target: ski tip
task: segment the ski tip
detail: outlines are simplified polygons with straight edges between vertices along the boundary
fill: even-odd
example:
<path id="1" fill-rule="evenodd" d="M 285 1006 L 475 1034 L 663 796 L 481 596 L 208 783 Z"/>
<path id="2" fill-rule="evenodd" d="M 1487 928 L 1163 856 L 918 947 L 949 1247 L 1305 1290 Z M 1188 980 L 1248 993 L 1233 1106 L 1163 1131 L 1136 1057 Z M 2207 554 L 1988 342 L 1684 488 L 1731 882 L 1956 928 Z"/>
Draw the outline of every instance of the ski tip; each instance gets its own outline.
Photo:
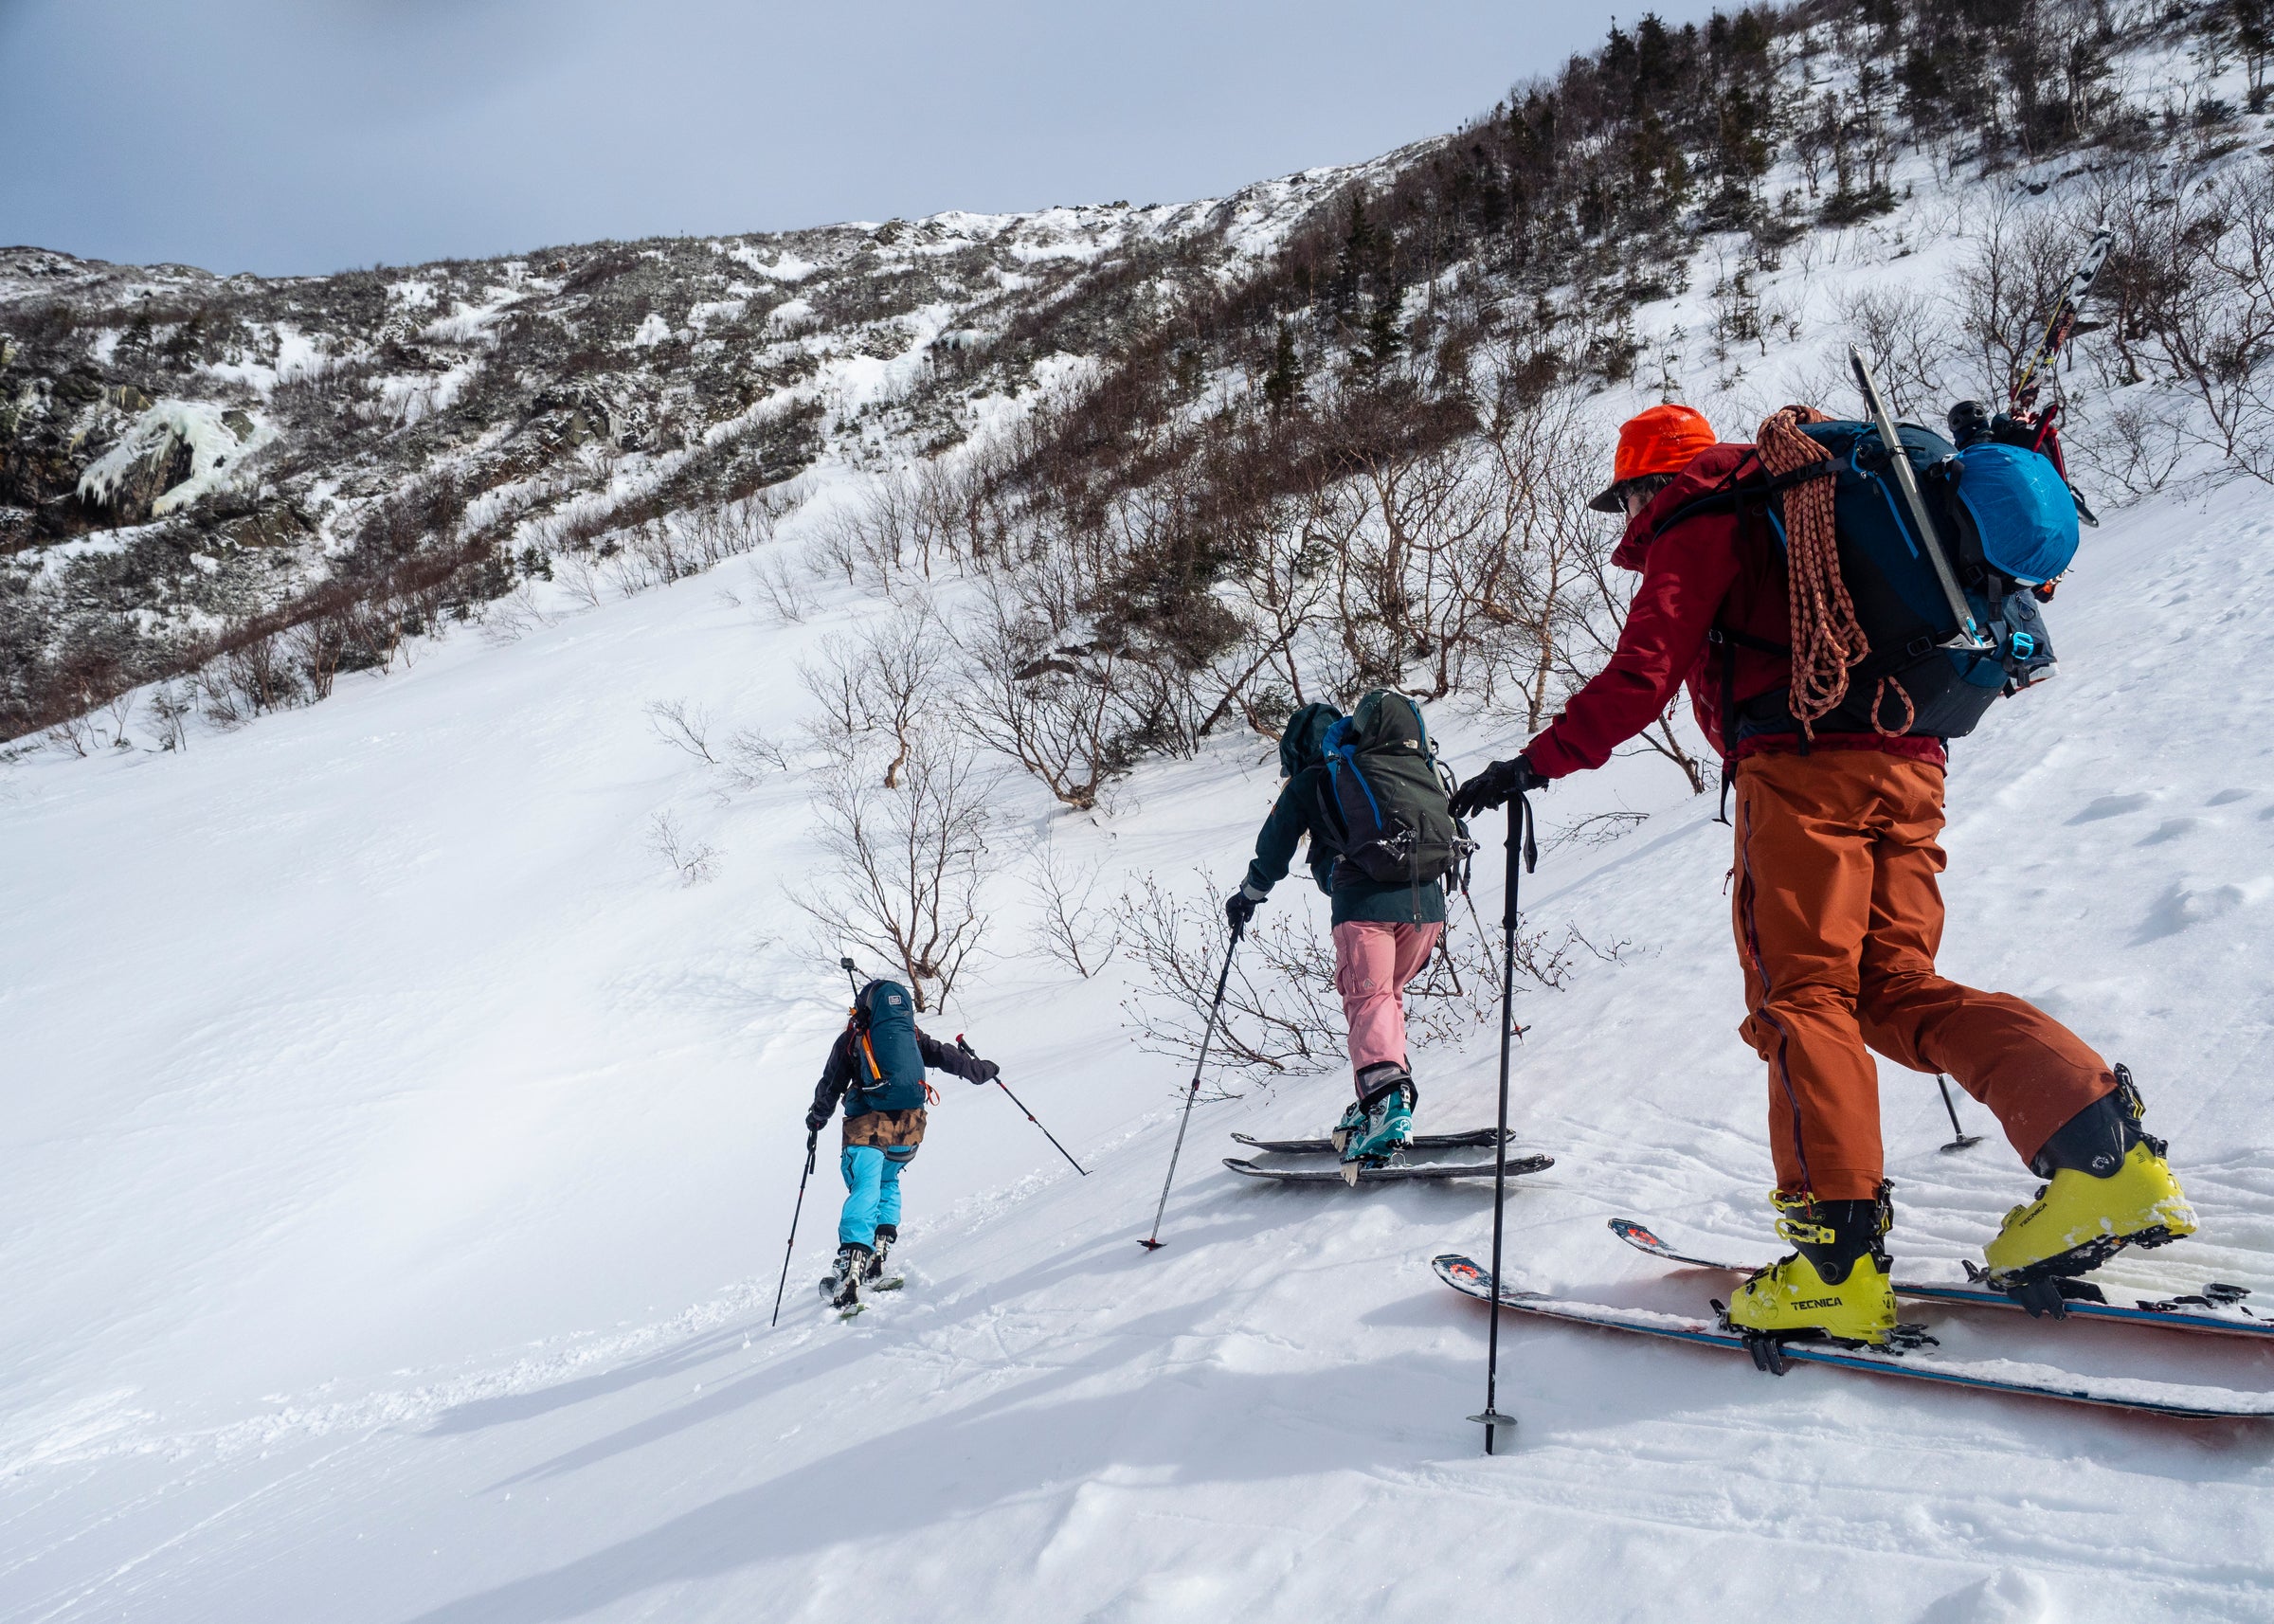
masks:
<path id="1" fill-rule="evenodd" d="M 1435 1256 L 1432 1261 L 1433 1268 L 1440 1277 L 1456 1286 L 1481 1283 L 1488 1279 L 1487 1272 L 1465 1254 L 1447 1254 Z"/>
<path id="2" fill-rule="evenodd" d="M 1651 1248 L 1661 1248 L 1666 1244 L 1646 1226 L 1638 1221 L 1623 1218 L 1615 1218 L 1608 1220 L 1608 1226 L 1613 1233 L 1630 1243 Z"/>

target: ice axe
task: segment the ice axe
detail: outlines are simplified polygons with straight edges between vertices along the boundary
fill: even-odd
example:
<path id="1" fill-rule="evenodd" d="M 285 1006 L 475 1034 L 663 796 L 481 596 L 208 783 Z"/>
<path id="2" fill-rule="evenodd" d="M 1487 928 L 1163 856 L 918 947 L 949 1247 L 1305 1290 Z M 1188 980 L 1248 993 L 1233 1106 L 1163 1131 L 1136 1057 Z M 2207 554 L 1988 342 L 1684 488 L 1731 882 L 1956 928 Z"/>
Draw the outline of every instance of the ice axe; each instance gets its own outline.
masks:
<path id="1" fill-rule="evenodd" d="M 1963 1150 L 1981 1142 L 1981 1136 L 1965 1134 L 1956 1112 L 1946 1077 L 1938 1072 L 1937 1082 L 1954 1130 L 1954 1140 L 1939 1147 L 1942 1153 L 1951 1153 Z"/>

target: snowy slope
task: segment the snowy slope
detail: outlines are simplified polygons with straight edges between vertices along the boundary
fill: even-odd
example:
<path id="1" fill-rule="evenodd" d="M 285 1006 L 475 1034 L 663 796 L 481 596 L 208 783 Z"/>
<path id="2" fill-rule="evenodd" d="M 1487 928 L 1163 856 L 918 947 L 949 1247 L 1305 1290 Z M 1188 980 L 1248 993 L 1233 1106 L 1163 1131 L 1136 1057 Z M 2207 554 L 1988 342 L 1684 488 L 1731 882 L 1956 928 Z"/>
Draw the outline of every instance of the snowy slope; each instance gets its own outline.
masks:
<path id="1" fill-rule="evenodd" d="M 1434 1618 L 1487 1608 L 1560 1620 L 1786 1615 L 1868 1620 L 2274 1618 L 2274 1472 L 2265 1434 L 1929 1393 L 1813 1370 L 1777 1381 L 1708 1356 L 1510 1323 L 1502 1397 L 1524 1423 L 1511 1453 L 1479 1455 L 1483 1318 L 1427 1273 L 1431 1253 L 1486 1245 L 1489 1198 L 1477 1187 L 1352 1194 L 1259 1189 L 1216 1165 L 1231 1129 L 1313 1129 L 1340 1109 L 1339 1079 L 1294 1079 L 1200 1112 L 1160 1254 L 1142 1253 L 1182 1078 L 1121 1032 L 1116 982 L 1071 983 L 1038 960 L 1002 960 L 940 1029 L 963 1028 L 1094 1173 L 1079 1180 L 997 1093 L 954 1088 L 909 1180 L 908 1292 L 842 1327 L 812 1304 L 837 1201 L 825 1160 L 809 1192 L 781 1327 L 767 1323 L 803 1150 L 798 1117 L 841 1006 L 782 889 L 812 856 L 800 786 L 789 780 L 725 801 L 647 732 L 644 703 L 692 695 L 734 719 L 779 716 L 802 649 L 873 606 L 850 596 L 796 629 L 758 628 L 709 578 L 563 620 L 501 649 L 460 637 L 403 672 L 175 754 L 36 760 L 0 775 L 0 1619 L 277 1620 Z M 2106 1272 L 2121 1284 L 2225 1278 L 2274 1293 L 2274 1190 L 2262 1108 L 2274 1054 L 2274 968 L 2262 947 L 2274 893 L 2274 503 L 2240 485 L 2197 507 L 2151 502 L 2097 531 L 2052 615 L 2065 674 L 1959 746 L 1952 782 L 1950 970 L 2030 996 L 2134 1067 L 2206 1222 L 2203 1236 Z M 1735 1038 L 1738 975 L 1724 937 L 1726 833 L 1687 797 L 1612 847 L 1552 854 L 1528 893 L 1537 917 L 1626 947 L 1524 1005 L 1517 1121 L 1560 1164 L 1511 1196 L 1511 1253 L 1527 1283 L 1673 1307 L 1720 1288 L 1618 1249 L 1601 1220 L 1628 1211 L 1752 1252 L 1766 1246 L 1760 1068 Z M 1122 874 L 1232 873 L 1273 786 L 1256 746 L 1225 742 L 1198 763 L 1145 770 L 1111 818 L 1060 822 L 1057 839 Z M 1949 1270 L 2030 1185 L 1995 1143 L 1953 1159 L 1931 1082 L 1888 1070 L 1886 1115 L 1905 1261 Z M 2268 1353 L 2001 1320 L 1950 1332 L 2089 1364 L 2265 1388 Z M 1487 1041 L 1423 1073 L 1425 1128 L 1489 1118 L 1492 1055 Z M 717 882 L 680 888 L 642 843 L 659 809 L 721 850 Z M 1448 717 L 1441 730 L 1464 763 L 1516 743 Z M 1631 763 L 1629 801 L 1665 807 L 1671 774 Z M 1608 793 L 1597 785 L 1549 796 L 1551 821 Z"/>

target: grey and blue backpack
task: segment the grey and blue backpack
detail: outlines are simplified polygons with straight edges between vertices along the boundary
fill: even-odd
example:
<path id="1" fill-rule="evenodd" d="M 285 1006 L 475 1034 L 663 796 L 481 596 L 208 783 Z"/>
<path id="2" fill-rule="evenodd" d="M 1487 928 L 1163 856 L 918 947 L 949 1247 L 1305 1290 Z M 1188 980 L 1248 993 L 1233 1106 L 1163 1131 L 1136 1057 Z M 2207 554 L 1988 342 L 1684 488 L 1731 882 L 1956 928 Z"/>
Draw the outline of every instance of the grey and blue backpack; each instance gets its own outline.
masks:
<path id="1" fill-rule="evenodd" d="M 1384 689 L 1364 694 L 1350 715 L 1332 722 L 1323 740 L 1323 757 L 1328 776 L 1327 805 L 1340 826 L 1334 833 L 1340 856 L 1372 880 L 1417 885 L 1446 877 L 1474 847 L 1464 825 L 1450 812 L 1451 779 L 1428 735 L 1418 706 L 1405 695 Z"/>

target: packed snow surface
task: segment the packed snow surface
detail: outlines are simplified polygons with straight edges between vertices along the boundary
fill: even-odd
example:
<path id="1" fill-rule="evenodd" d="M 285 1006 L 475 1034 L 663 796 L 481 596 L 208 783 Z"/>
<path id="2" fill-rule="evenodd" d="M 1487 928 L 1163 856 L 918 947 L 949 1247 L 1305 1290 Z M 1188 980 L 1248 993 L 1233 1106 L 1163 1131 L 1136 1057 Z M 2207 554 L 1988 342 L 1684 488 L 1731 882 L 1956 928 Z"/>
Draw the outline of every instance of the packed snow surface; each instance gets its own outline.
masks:
<path id="1" fill-rule="evenodd" d="M 907 1182 L 906 1289 L 849 1325 L 822 1316 L 812 1290 L 834 1242 L 834 1128 L 806 1195 L 780 1326 L 767 1321 L 803 1157 L 801 1117 L 845 993 L 786 898 L 817 858 L 801 783 L 787 776 L 729 798 L 651 735 L 642 708 L 678 697 L 782 735 L 802 704 L 796 659 L 879 604 L 847 593 L 798 627 L 763 626 L 718 593 L 741 567 L 535 627 L 507 647 L 459 635 L 400 672 L 172 754 L 45 755 L 0 772 L 0 1618 L 299 1624 L 531 1624 L 574 1618 L 843 1621 L 1811 1618 L 1886 1621 L 2274 1619 L 2274 1433 L 1954 1393 L 1813 1368 L 1775 1380 L 1728 1357 L 1512 1318 L 1504 1326 L 1501 1402 L 1522 1424 L 1494 1458 L 1480 1453 L 1485 1314 L 1431 1275 L 1431 1255 L 1489 1245 L 1486 1186 L 1272 1189 L 1223 1170 L 1231 1132 L 1317 1132 L 1340 1111 L 1340 1077 L 1290 1078 L 1197 1111 L 1157 1254 L 1143 1252 L 1185 1075 L 1128 1039 L 1120 966 L 1087 983 L 1025 951 L 1015 873 L 1048 807 L 1009 785 L 996 957 L 947 1015 L 1092 1171 L 1079 1178 L 1000 1093 L 953 1081 Z M 1946 967 L 2030 998 L 2134 1067 L 2204 1223 L 2200 1236 L 2104 1270 L 2110 1285 L 2161 1293 L 2217 1278 L 2274 1295 L 2274 1183 L 2265 1105 L 2273 1055 L 2274 503 L 2239 484 L 2197 506 L 2156 501 L 2108 520 L 2049 613 L 2064 670 L 1956 749 Z M 1656 814 L 1615 844 L 1553 847 L 1525 891 L 1528 915 L 1617 952 L 1521 1000 L 1513 1120 L 1558 1165 L 1512 1189 L 1507 1243 L 1515 1283 L 1660 1312 L 1696 1312 L 1725 1282 L 1620 1247 L 1603 1220 L 1629 1214 L 1743 1256 L 1768 1252 L 1762 1077 L 1735 1034 L 1740 984 L 1724 925 L 1728 834 L 1664 766 L 1641 758 L 1542 798 L 1550 830 L 1618 797 Z M 1105 816 L 1055 819 L 1060 847 L 1125 876 L 1228 887 L 1275 785 L 1267 746 L 1227 738 L 1193 763 L 1146 768 Z M 1884 1102 L 1905 1269 L 1952 1272 L 2033 1184 L 1996 1137 L 1955 1156 L 1932 1080 L 1886 1068 Z M 2274 1354 L 2235 1341 L 1931 1310 L 1961 1353 L 2258 1392 L 2274 1388 Z M 1424 1131 L 1490 1121 L 1495 1044 L 1420 1056 Z M 646 846 L 659 811 L 720 853 L 715 881 L 683 887 Z M 1520 740 L 1452 711 L 1437 726 L 1464 767 Z M 1498 847 L 1479 865 L 1480 913 L 1496 917 Z M 1272 909 L 1325 909 L 1291 883 Z"/>

